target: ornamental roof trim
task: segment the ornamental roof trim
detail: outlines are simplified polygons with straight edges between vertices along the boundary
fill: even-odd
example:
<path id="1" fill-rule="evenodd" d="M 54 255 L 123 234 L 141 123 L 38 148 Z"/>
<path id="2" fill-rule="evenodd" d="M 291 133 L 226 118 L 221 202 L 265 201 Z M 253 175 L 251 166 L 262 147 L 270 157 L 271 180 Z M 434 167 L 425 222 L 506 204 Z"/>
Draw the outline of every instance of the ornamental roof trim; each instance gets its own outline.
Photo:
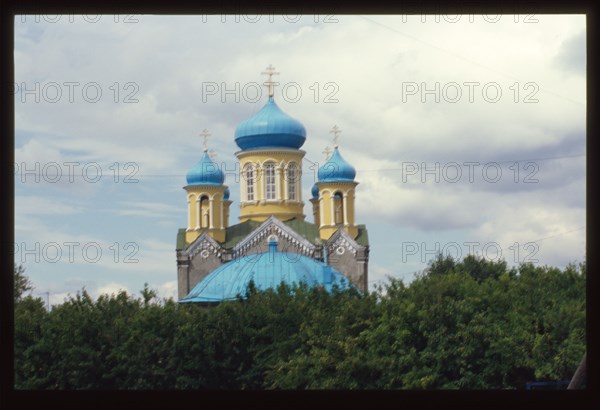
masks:
<path id="1" fill-rule="evenodd" d="M 246 250 L 247 250 L 258 243 L 269 235 L 272 229 L 275 234 L 282 238 L 286 239 L 299 248 L 302 254 L 309 256 L 315 251 L 316 246 L 279 220 L 275 216 L 271 215 L 271 216 L 239 242 L 233 247 L 233 254 L 234 258 L 244 254 Z"/>

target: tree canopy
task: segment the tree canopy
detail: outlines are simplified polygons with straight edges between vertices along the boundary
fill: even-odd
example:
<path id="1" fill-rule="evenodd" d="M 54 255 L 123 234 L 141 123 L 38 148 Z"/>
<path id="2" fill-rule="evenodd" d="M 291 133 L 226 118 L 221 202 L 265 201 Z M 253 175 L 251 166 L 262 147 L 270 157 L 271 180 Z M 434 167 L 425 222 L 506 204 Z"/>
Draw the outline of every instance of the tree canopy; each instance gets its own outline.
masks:
<path id="1" fill-rule="evenodd" d="M 533 380 L 570 380 L 585 351 L 585 298 L 586 264 L 570 265 L 564 269 L 526 264 L 509 270 L 504 261 L 489 261 L 470 255 L 458 261 L 440 255 L 409 284 L 392 278 L 386 286 L 366 295 L 352 289 L 329 292 L 303 285 L 259 291 L 252 287 L 237 300 L 210 307 L 174 303 L 173 299 L 162 300 L 146 284 L 139 298 L 124 292 L 92 298 L 85 290 L 47 311 L 41 299 L 23 295 L 32 286 L 20 267 L 15 267 L 15 387 L 19 389 L 443 389 L 518 389 Z"/>

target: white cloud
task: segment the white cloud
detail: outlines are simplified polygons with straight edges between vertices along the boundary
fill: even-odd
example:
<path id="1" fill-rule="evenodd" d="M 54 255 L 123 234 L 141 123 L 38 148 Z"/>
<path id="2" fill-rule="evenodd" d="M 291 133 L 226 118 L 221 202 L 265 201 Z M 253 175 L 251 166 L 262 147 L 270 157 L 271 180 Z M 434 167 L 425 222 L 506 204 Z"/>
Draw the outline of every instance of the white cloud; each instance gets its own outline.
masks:
<path id="1" fill-rule="evenodd" d="M 115 295 L 123 291 L 128 292 L 126 293 L 131 294 L 127 287 L 127 286 L 119 283 L 112 282 L 99 286 L 98 289 L 94 293 L 96 297 L 103 295 Z"/>
<path id="2" fill-rule="evenodd" d="M 158 286 L 158 294 L 160 298 L 167 298 L 167 299 L 172 297 L 173 299 L 177 300 L 177 283 L 174 279 L 173 281 L 169 281 L 162 284 Z"/>

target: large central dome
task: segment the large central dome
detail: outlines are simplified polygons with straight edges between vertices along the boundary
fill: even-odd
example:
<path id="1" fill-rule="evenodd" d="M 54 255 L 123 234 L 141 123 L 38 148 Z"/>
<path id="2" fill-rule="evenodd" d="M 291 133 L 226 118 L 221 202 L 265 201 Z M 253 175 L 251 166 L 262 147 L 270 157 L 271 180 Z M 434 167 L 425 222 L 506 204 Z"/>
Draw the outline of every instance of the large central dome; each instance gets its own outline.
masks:
<path id="1" fill-rule="evenodd" d="M 268 101 L 260 111 L 248 119 L 240 123 L 235 132 L 235 143 L 243 150 L 247 150 L 263 148 L 286 148 L 299 149 L 304 143 L 306 139 L 306 131 L 302 123 L 283 112 L 274 101 L 271 95 Z"/>

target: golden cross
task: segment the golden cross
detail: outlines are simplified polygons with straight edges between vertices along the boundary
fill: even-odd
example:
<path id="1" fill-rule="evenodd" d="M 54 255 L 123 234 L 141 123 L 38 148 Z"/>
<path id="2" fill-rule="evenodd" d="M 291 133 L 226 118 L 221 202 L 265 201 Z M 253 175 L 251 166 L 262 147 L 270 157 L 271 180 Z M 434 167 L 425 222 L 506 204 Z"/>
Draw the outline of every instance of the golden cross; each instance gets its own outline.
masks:
<path id="1" fill-rule="evenodd" d="M 334 126 L 330 132 L 334 134 L 333 140 L 334 144 L 334 148 L 337 148 L 338 146 L 338 138 L 341 131 L 337 126 L 338 125 L 334 125 Z"/>
<path id="2" fill-rule="evenodd" d="M 280 84 L 272 81 L 272 76 L 275 75 L 279 75 L 279 72 L 275 72 L 274 69 L 271 64 L 265 69 L 268 71 L 261 72 L 261 75 L 265 75 L 265 74 L 269 76 L 268 80 L 263 84 L 266 85 L 269 89 L 269 97 L 273 97 L 273 91 L 274 85 Z"/>
<path id="3" fill-rule="evenodd" d="M 328 160 L 331 152 L 332 152 L 331 148 L 328 146 L 327 146 L 322 153 L 325 154 L 325 159 Z"/>
<path id="4" fill-rule="evenodd" d="M 209 136 L 211 135 L 207 129 L 204 129 L 200 134 L 203 138 L 203 145 L 205 153 L 207 151 L 208 151 L 207 145 L 208 139 Z"/>

